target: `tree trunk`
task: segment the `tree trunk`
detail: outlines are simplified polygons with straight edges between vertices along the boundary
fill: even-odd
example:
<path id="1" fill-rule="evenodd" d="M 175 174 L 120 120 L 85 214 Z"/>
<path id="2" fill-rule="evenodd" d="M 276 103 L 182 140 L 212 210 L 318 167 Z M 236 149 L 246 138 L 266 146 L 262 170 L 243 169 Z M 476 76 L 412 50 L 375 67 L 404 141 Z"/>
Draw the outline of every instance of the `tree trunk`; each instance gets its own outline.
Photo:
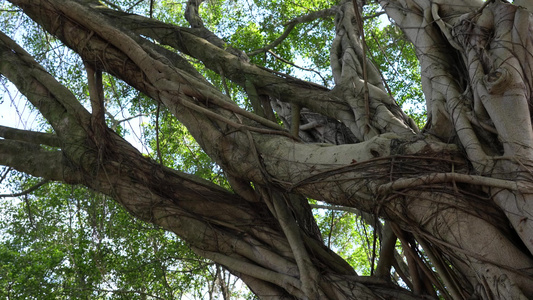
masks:
<path id="1" fill-rule="evenodd" d="M 359 6 L 344 0 L 337 8 L 335 35 L 330 55 L 335 86 L 332 90 L 254 65 L 242 51 L 226 46 L 195 17 L 201 1 L 190 1 L 187 11 L 192 28 L 178 27 L 136 15 L 121 13 L 90 1 L 36 0 L 10 0 L 36 22 L 81 56 L 90 70 L 111 73 L 167 108 L 191 133 L 205 151 L 223 169 L 234 191 L 229 191 L 207 181 L 165 167 L 145 157 L 99 120 L 97 95 L 91 114 L 27 53 L 4 34 L 0 36 L 0 72 L 18 87 L 54 128 L 54 135 L 31 134 L 29 138 L 7 127 L 0 143 L 0 163 L 32 175 L 74 184 L 81 184 L 113 197 L 137 217 L 173 232 L 188 242 L 197 254 L 215 261 L 243 280 L 260 299 L 296 298 L 301 299 L 420 299 L 434 296 L 449 299 L 516 299 L 533 297 L 533 227 L 529 215 L 533 213 L 531 187 L 533 137 L 530 106 L 532 72 L 531 15 L 526 9 L 507 3 L 459 0 L 451 1 L 380 1 L 382 6 L 416 48 L 420 62 L 429 121 L 422 133 L 388 94 L 378 71 L 366 57 Z M 356 209 L 367 214 L 377 231 L 384 219 L 379 277 L 358 276 L 351 266 L 323 244 L 307 198 Z M 256 98 L 255 114 L 241 108 L 199 74 L 181 54 L 192 56 L 209 68 L 244 88 L 251 98 Z M 403 287 L 390 282 L 391 266 L 402 275 Z M 286 126 L 297 131 L 291 133 L 272 119 L 273 107 Z M 400 240 L 405 262 L 391 245 Z M 166 45 L 178 51 L 174 53 L 159 45 Z"/>

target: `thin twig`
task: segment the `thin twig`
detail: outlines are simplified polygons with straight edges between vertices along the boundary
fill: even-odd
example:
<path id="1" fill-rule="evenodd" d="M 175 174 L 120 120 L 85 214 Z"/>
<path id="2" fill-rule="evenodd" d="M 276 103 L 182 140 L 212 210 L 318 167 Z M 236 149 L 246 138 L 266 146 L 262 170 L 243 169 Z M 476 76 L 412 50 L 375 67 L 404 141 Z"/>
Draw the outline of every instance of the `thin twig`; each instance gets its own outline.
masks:
<path id="1" fill-rule="evenodd" d="M 324 86 L 328 87 L 327 86 L 327 81 L 321 74 L 321 73 L 315 70 L 307 68 L 302 67 L 295 64 L 279 56 L 272 51 L 270 50 L 268 50 L 268 54 L 269 53 L 277 59 L 285 63 L 302 70 L 306 71 L 313 72 L 319 76 L 322 80 L 324 82 Z"/>

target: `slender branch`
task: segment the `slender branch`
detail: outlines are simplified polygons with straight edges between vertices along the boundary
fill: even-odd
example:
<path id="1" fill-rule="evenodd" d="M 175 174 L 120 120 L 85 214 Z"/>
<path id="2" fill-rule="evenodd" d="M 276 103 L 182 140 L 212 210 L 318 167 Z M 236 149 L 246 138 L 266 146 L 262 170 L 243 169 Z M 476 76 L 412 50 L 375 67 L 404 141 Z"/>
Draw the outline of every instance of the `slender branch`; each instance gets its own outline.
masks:
<path id="1" fill-rule="evenodd" d="M 133 10 L 133 8 L 137 7 L 138 6 L 140 2 L 145 1 L 143 0 L 138 0 L 138 1 L 129 7 L 126 11 L 129 12 Z"/>
<path id="2" fill-rule="evenodd" d="M 279 56 L 272 51 L 270 50 L 268 50 L 268 54 L 269 53 L 277 59 L 285 63 L 302 70 L 306 71 L 313 72 L 319 76 L 322 80 L 325 86 L 327 87 L 327 81 L 321 74 L 321 73 L 315 70 L 307 68 L 302 67 L 295 64 Z"/>
<path id="3" fill-rule="evenodd" d="M 35 227 L 35 223 L 30 203 L 28 199 L 27 195 L 28 194 L 24 195 L 23 199 L 27 209 L 28 218 L 29 218 L 31 226 L 34 227 Z"/>
<path id="4" fill-rule="evenodd" d="M 310 204 L 311 208 L 320 209 L 334 210 L 339 211 L 343 211 L 359 214 L 361 213 L 361 211 L 355 208 L 343 206 L 333 205 L 324 205 L 314 204 Z"/>
<path id="5" fill-rule="evenodd" d="M 306 15 L 301 16 L 294 19 L 283 25 L 286 27 L 283 33 L 275 40 L 271 43 L 259 49 L 258 49 L 246 54 L 250 57 L 262 53 L 264 53 L 274 48 L 283 42 L 288 36 L 295 27 L 299 24 L 313 21 L 320 18 L 326 18 L 334 16 L 337 10 L 336 6 L 330 8 L 310 13 Z"/>
<path id="6" fill-rule="evenodd" d="M 18 193 L 6 194 L 0 194 L 0 198 L 12 197 L 16 197 L 23 196 L 29 194 L 38 189 L 45 184 L 51 181 L 47 179 L 44 179 L 35 185 L 30 188 Z"/>
<path id="7" fill-rule="evenodd" d="M 249 61 L 248 56 L 242 51 L 238 49 L 231 47 L 227 43 L 205 27 L 202 19 L 199 14 L 199 5 L 206 0 L 188 0 L 184 15 L 186 19 L 191 26 L 194 30 L 199 31 L 201 36 L 212 44 L 226 51 L 239 57 L 244 61 Z"/>
<path id="8" fill-rule="evenodd" d="M 384 11 L 380 11 L 375 13 L 374 14 L 365 16 L 361 19 L 366 20 L 367 20 L 375 18 L 385 14 L 387 13 Z"/>
<path id="9" fill-rule="evenodd" d="M 146 114 L 145 113 L 141 113 L 121 120 L 117 120 L 107 109 L 105 113 L 112 123 L 111 128 L 115 132 L 117 128 L 120 123 L 126 122 L 136 118 L 149 116 L 151 114 L 155 112 L 153 111 L 152 111 Z"/>
<path id="10" fill-rule="evenodd" d="M 104 4 L 116 10 L 121 11 L 122 11 L 120 7 L 111 1 L 109 0 L 99 0 L 104 3 L 106 3 Z"/>
<path id="11" fill-rule="evenodd" d="M 334 221 L 335 219 L 335 212 L 333 209 L 331 212 L 331 220 L 329 228 L 328 238 L 327 247 L 330 248 L 331 248 L 331 239 L 335 223 Z"/>
<path id="12" fill-rule="evenodd" d="M 287 38 L 290 33 L 295 27 L 298 24 L 294 23 L 292 23 L 287 26 L 285 30 L 280 37 L 279 37 L 270 44 L 262 48 L 253 51 L 247 54 L 249 57 L 254 56 L 261 53 L 264 53 L 270 50 L 280 44 Z"/>

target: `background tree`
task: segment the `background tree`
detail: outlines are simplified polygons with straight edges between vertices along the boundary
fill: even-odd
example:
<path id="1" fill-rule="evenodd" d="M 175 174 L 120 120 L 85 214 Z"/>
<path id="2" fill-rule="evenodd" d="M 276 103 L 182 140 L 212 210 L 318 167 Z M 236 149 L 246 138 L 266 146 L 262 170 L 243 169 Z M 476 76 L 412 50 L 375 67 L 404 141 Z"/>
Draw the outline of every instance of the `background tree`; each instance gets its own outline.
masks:
<path id="1" fill-rule="evenodd" d="M 94 196 L 72 195 L 78 205 L 90 207 L 100 197 L 111 197 L 136 218 L 177 234 L 197 255 L 219 264 L 244 282 L 257 297 L 312 299 L 377 298 L 516 299 L 533 297 L 532 258 L 533 243 L 531 178 L 533 137 L 530 108 L 532 63 L 530 12 L 524 7 L 498 1 L 382 1 L 366 4 L 349 1 L 305 1 L 300 4 L 271 1 L 188 1 L 182 9 L 185 21 L 175 15 L 182 8 L 174 3 L 111 2 L 52 0 L 11 0 L 14 10 L 5 10 L 0 45 L 0 73 L 12 82 L 44 119 L 40 132 L 1 127 L 0 164 L 42 179 L 88 187 Z M 344 212 L 357 213 L 373 233 L 368 236 L 369 274 L 362 274 L 332 250 L 333 229 L 320 233 L 310 203 L 317 209 L 326 203 Z M 112 110 L 130 108 L 130 115 L 150 115 L 151 125 L 143 135 L 153 157 L 146 157 L 124 138 L 126 132 Z M 428 117 L 421 131 L 417 125 L 425 116 L 408 117 L 394 99 L 397 92 L 401 99 L 418 99 L 417 89 L 406 89 L 418 75 L 400 71 L 415 60 L 408 50 L 414 48 Z M 82 273 L 64 275 L 79 288 L 95 291 L 92 281 L 109 274 L 98 272 L 99 256 L 108 253 L 100 247 Z M 67 227 L 73 254 L 98 248 L 84 244 L 85 229 L 100 222 L 89 214 L 75 218 L 78 225 Z M 11 14 L 23 13 L 23 24 L 38 24 L 38 34 L 21 36 L 14 28 Z M 382 8 L 395 25 L 381 29 L 374 22 L 365 27 L 363 23 Z M 293 60 L 311 65 L 296 73 Z M 317 219 L 335 223 L 337 218 L 318 213 Z M 64 46 L 71 49 L 67 56 L 52 55 Z M 137 296 L 152 296 L 141 286 L 135 287 Z M 189 134 L 206 154 L 197 155 Z M 58 265 L 60 254 L 41 264 Z M 386 49 L 383 41 L 396 40 L 394 49 Z M 388 72 L 379 70 L 374 63 L 391 67 Z M 143 244 L 131 249 L 149 248 L 143 236 Z M 177 297 L 170 289 L 162 297 Z M 27 222 L 37 224 L 29 212 Z M 396 71 L 401 75 L 387 84 Z"/>

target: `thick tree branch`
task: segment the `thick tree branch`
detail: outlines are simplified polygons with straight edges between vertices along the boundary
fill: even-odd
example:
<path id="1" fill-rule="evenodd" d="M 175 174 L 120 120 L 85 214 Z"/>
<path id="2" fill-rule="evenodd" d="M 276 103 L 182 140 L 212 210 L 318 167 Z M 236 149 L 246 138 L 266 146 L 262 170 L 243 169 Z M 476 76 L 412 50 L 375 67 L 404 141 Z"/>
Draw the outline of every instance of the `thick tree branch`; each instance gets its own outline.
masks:
<path id="1" fill-rule="evenodd" d="M 26 130 L 17 129 L 9 127 L 4 126 L 0 126 L 0 137 L 5 139 L 9 139 L 28 142 L 29 143 L 46 145 L 49 146 L 59 148 L 61 147 L 61 143 L 59 138 L 55 134 L 47 133 L 37 132 Z"/>
<path id="2" fill-rule="evenodd" d="M 60 84 L 49 74 L 24 50 L 8 37 L 4 34 L 0 32 L 0 56 L 2 63 L 0 66 L 0 73 L 7 77 L 10 81 L 14 83 L 17 87 L 51 124 L 58 136 L 69 134 L 77 131 L 79 136 L 85 136 L 84 130 L 80 125 L 90 119 L 90 115 L 70 92 Z"/>
<path id="3" fill-rule="evenodd" d="M 517 194 L 512 187 L 514 181 L 529 187 L 532 178 L 527 166 L 533 159 L 533 138 L 531 100 L 533 89 L 532 66 L 533 56 L 529 50 L 532 46 L 530 12 L 524 9 L 508 3 L 489 1 L 456 1 L 442 3 L 403 3 L 395 1 L 381 1 L 386 9 L 415 45 L 422 69 L 424 92 L 427 98 L 429 118 L 431 122 L 429 131 L 443 138 L 457 136 L 469 159 L 478 173 L 510 181 L 491 191 L 493 198 L 506 214 L 529 251 L 533 251 L 533 222 L 529 221 L 533 205 L 525 199 L 531 197 L 520 188 Z M 437 26 L 430 25 L 434 21 Z"/>
<path id="4" fill-rule="evenodd" d="M 181 28 L 139 16 L 118 14 L 107 10 L 102 10 L 104 14 L 115 20 L 120 17 L 120 24 L 137 34 L 141 34 L 154 39 L 163 44 L 168 45 L 183 53 L 194 57 L 204 62 L 206 66 L 216 72 L 221 72 L 227 78 L 244 87 L 247 80 L 251 81 L 259 92 L 270 95 L 276 99 L 282 96 L 280 100 L 288 102 L 294 102 L 334 118 L 351 122 L 350 110 L 339 100 L 326 89 L 320 86 L 297 79 L 287 75 L 260 68 L 240 59 L 239 55 L 230 55 L 220 47 L 206 42 L 207 38 L 195 29 Z"/>
<path id="5" fill-rule="evenodd" d="M 80 183 L 82 174 L 66 166 L 66 162 L 62 151 L 48 151 L 39 146 L 25 142 L 19 141 L 0 139 L 0 164 L 11 167 L 17 170 L 37 177 L 41 177 L 48 180 L 61 181 L 69 183 Z"/>
<path id="6" fill-rule="evenodd" d="M 336 85 L 334 90 L 345 103 L 350 107 L 354 122 L 346 124 L 359 140 L 367 140 L 381 133 L 392 132 L 402 135 L 413 135 L 417 130 L 413 123 L 401 110 L 387 93 L 382 83 L 380 74 L 370 61 L 366 59 L 364 43 L 360 38 L 362 27 L 362 20 L 351 1 L 344 1 L 336 18 L 336 36 L 332 43 L 330 57 L 333 75 Z M 377 120 L 388 120 L 385 122 L 377 122 Z M 355 26 L 358 19 L 360 24 Z"/>

